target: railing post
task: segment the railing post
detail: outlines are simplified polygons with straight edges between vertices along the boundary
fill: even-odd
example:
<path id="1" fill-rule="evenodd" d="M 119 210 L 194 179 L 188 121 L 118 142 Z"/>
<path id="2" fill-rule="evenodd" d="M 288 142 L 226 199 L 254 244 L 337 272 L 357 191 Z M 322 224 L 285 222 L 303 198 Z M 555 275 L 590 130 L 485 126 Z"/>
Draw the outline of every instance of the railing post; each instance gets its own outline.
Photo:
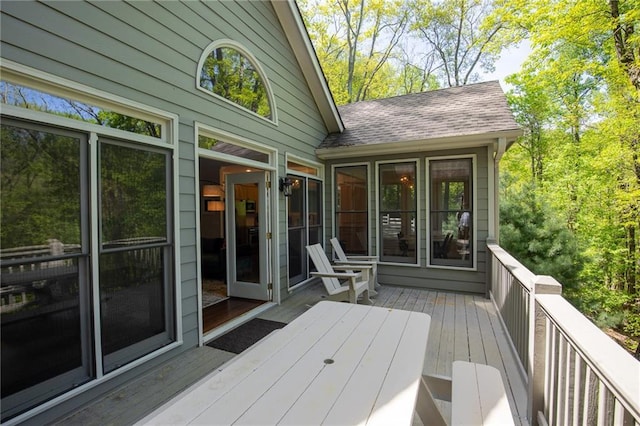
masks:
<path id="1" fill-rule="evenodd" d="M 494 257 L 493 253 L 489 247 L 490 244 L 496 244 L 496 241 L 493 239 L 487 238 L 486 243 L 486 264 L 485 269 L 486 267 L 485 273 L 486 279 L 485 292 L 485 296 L 488 300 L 490 297 L 490 295 L 493 288 L 493 281 L 495 277 L 493 275 L 493 257 Z"/>
<path id="2" fill-rule="evenodd" d="M 536 295 L 541 294 L 554 294 L 561 295 L 562 291 L 562 286 L 552 276 L 542 276 L 536 276 L 531 286 L 532 291 L 530 297 L 529 340 L 529 360 L 527 368 L 528 382 L 528 408 L 527 415 L 531 425 L 535 426 L 539 424 L 538 419 L 538 413 L 544 411 L 544 391 L 546 367 L 545 363 L 546 353 L 546 315 L 536 302 Z"/>

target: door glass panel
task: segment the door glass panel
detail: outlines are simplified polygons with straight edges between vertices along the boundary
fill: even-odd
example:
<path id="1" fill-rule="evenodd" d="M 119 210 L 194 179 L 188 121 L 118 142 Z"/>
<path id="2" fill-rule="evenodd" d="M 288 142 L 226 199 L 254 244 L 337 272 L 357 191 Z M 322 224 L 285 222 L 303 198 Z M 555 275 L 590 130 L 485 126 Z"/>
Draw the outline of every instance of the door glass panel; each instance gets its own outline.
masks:
<path id="1" fill-rule="evenodd" d="M 2 420 L 86 382 L 94 375 L 89 361 L 90 357 L 91 338 L 88 329 L 86 257 L 82 255 L 81 236 L 82 232 L 81 181 L 86 162 L 82 161 L 86 147 L 82 136 L 59 134 L 54 131 L 3 124 L 0 148 L 1 168 L 0 250 L 1 268 L 0 314 L 2 359 L 1 372 Z"/>
<path id="2" fill-rule="evenodd" d="M 287 198 L 288 212 L 288 231 L 289 237 L 288 241 L 289 251 L 289 258 L 288 262 L 289 268 L 289 285 L 296 284 L 306 279 L 306 244 L 305 197 L 304 179 L 292 176 L 287 176 L 292 180 L 291 195 Z"/>
<path id="3" fill-rule="evenodd" d="M 310 245 L 322 242 L 321 241 L 322 233 L 322 186 L 321 182 L 310 179 L 309 178 L 308 183 L 308 243 Z M 310 267 L 315 268 L 313 262 L 309 262 Z"/>
<path id="4" fill-rule="evenodd" d="M 251 283 L 260 283 L 260 248 L 259 239 L 261 235 L 260 225 L 258 218 L 260 206 L 258 200 L 258 183 L 244 183 L 242 184 L 234 184 L 235 207 L 236 269 L 236 276 L 234 280 Z"/>
<path id="5" fill-rule="evenodd" d="M 336 185 L 336 234 L 346 254 L 359 255 L 368 255 L 368 225 L 367 166 L 350 166 L 337 168 L 335 177 Z"/>
<path id="6" fill-rule="evenodd" d="M 306 249 L 304 253 L 301 249 L 304 248 L 303 228 L 290 229 L 290 228 L 288 232 L 289 262 L 289 280 L 290 284 L 295 284 L 302 281 L 304 278 L 304 263 L 303 252 L 306 257 Z"/>

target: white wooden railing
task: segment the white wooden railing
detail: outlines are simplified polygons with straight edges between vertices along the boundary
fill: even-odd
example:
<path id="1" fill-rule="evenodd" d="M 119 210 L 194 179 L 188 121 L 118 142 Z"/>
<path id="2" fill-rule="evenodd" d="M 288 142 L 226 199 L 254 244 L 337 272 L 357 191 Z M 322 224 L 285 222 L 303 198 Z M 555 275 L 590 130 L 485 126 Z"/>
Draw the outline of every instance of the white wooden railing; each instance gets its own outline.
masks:
<path id="1" fill-rule="evenodd" d="M 561 294 L 562 287 L 552 276 L 536 276 L 496 244 L 488 242 L 488 275 L 489 293 L 497 308 L 520 361 L 523 374 L 528 385 L 528 417 L 532 425 L 640 425 L 640 362 L 607 336 L 588 319 L 573 307 Z"/>

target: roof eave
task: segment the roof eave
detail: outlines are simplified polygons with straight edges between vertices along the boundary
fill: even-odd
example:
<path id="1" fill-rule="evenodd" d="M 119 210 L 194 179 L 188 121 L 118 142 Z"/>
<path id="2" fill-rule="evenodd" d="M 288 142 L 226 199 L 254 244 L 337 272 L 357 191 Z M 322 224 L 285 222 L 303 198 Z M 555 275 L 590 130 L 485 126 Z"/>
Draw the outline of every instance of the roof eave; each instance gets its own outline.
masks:
<path id="1" fill-rule="evenodd" d="M 474 148 L 489 145 L 495 143 L 498 139 L 502 138 L 506 139 L 507 143 L 511 143 L 523 134 L 522 128 L 502 131 L 492 132 L 480 134 L 442 137 L 399 142 L 386 142 L 357 145 L 333 148 L 320 148 L 316 149 L 316 155 L 323 160 L 343 159 L 367 156 L 374 156 L 443 150 L 455 149 Z"/>
<path id="2" fill-rule="evenodd" d="M 344 132 L 344 125 L 336 106 L 314 49 L 312 45 L 298 9 L 294 0 L 272 0 L 271 2 L 303 73 L 316 104 L 329 133 Z"/>

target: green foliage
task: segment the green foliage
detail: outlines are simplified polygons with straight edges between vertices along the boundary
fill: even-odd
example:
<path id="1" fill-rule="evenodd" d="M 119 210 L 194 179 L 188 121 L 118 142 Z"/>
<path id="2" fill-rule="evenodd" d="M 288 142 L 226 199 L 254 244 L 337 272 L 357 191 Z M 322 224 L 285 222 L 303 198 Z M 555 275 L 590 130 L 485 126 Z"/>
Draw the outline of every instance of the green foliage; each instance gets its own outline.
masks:
<path id="1" fill-rule="evenodd" d="M 640 145 L 640 39 L 637 35 L 640 12 L 640 0 L 607 1 L 591 0 L 576 2 L 565 0 L 500 0 L 493 18 L 504 23 L 515 40 L 527 36 L 533 49 L 521 72 L 509 80 L 515 87 L 508 97 L 526 134 L 504 157 L 501 170 L 509 172 L 508 190 L 522 189 L 531 182 L 536 184 L 536 197 L 558 213 L 557 221 L 570 230 L 584 258 L 584 265 L 573 286 L 565 287 L 565 295 L 584 313 L 602 327 L 623 328 L 633 336 L 638 327 L 640 292 L 640 164 L 638 156 Z M 535 255 L 517 246 L 521 261 L 535 263 Z"/>
<path id="2" fill-rule="evenodd" d="M 623 327 L 624 332 L 631 337 L 640 338 L 640 309 L 636 307 L 636 309 L 632 310 L 625 320 Z"/>
<path id="3" fill-rule="evenodd" d="M 167 237 L 167 207 L 166 154 L 140 150 L 115 144 L 101 143 L 100 163 L 102 238 L 103 243 L 121 239 L 145 237 Z"/>
<path id="4" fill-rule="evenodd" d="M 520 190 L 514 191 L 506 191 L 501 199 L 500 212 L 501 225 L 500 232 L 500 245 L 533 272 L 539 275 L 550 275 L 556 278 L 566 288 L 576 288 L 579 284 L 578 277 L 583 265 L 583 259 L 579 252 L 576 239 L 554 212 L 549 208 L 548 204 L 539 198 L 529 185 Z"/>
<path id="5" fill-rule="evenodd" d="M 57 239 L 66 243 L 80 243 L 80 141 L 72 137 L 25 129 L 2 124 L 2 143 L 0 147 L 1 166 L 0 181 L 2 200 L 2 208 L 0 212 L 0 247 L 9 248 L 47 244 L 47 239 Z"/>
<path id="6" fill-rule="evenodd" d="M 574 289 L 567 292 L 565 295 L 581 312 L 592 319 L 600 328 L 619 328 L 622 323 L 629 317 L 629 313 L 625 308 L 630 300 L 629 296 L 621 292 L 609 289 L 596 283 L 592 283 L 581 286 L 579 290 Z"/>

